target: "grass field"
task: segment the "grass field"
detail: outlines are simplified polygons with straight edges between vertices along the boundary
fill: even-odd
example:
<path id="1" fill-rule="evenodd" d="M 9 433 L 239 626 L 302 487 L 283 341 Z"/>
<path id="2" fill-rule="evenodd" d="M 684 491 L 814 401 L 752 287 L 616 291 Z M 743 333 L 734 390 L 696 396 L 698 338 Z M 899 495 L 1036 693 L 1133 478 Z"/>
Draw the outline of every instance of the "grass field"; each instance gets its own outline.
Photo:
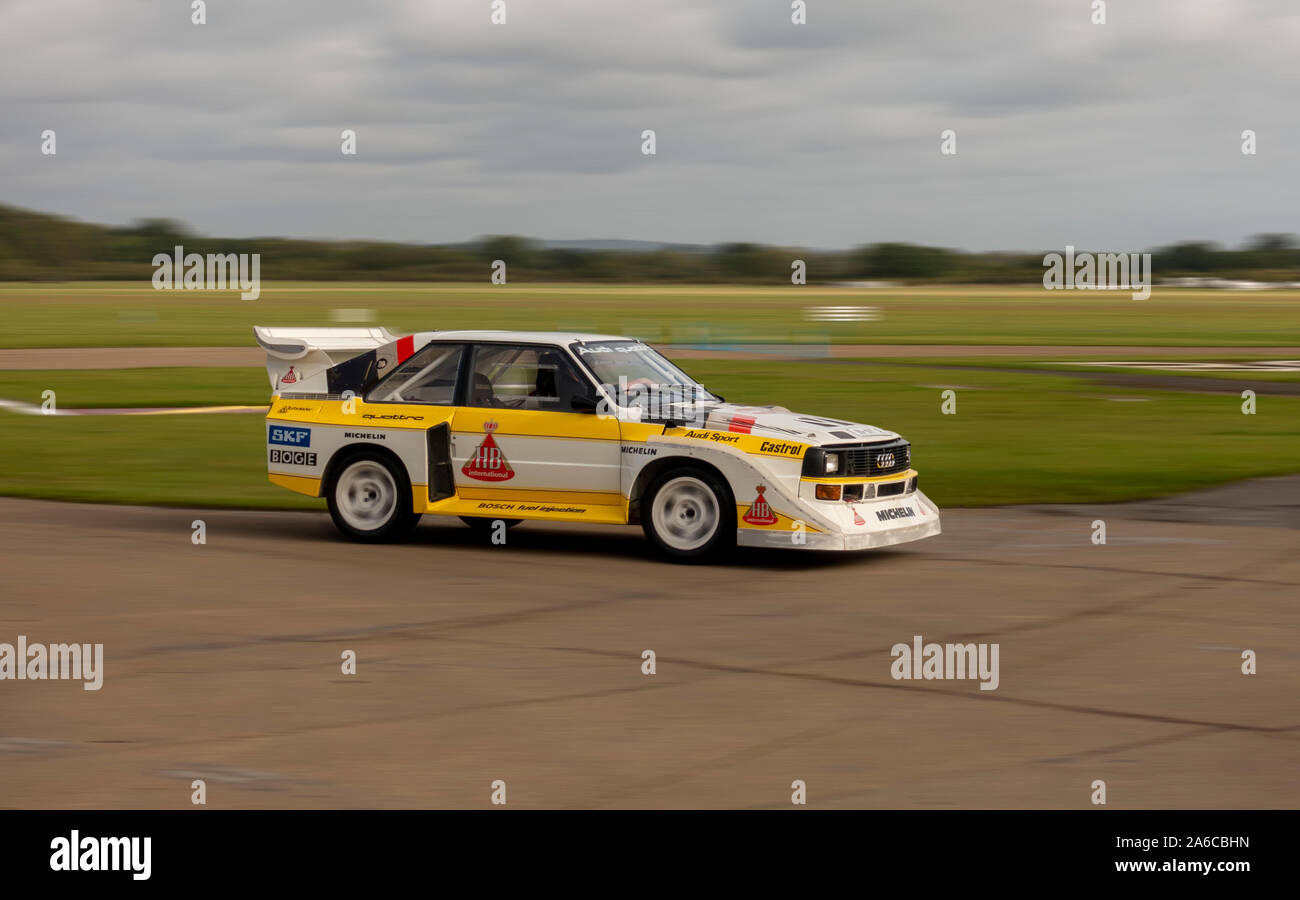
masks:
<path id="1" fill-rule="evenodd" d="M 0 284 L 0 347 L 153 346 L 249 346 L 252 325 L 337 325 L 336 310 L 372 310 L 374 323 L 399 331 L 463 328 L 565 329 L 627 334 L 662 343 L 855 343 L 938 344 L 1295 346 L 1300 344 L 1300 291 L 1235 292 L 1159 289 L 1145 302 L 1119 292 L 1049 292 L 1030 287 L 916 288 L 877 290 L 815 286 L 751 287 L 438 284 L 266 283 L 259 300 L 241 301 L 237 292 L 155 291 L 148 284 L 112 283 Z M 875 320 L 828 323 L 808 317 L 812 307 L 869 306 L 879 311 Z"/>
<path id="2" fill-rule="evenodd" d="M 113 370 L 0 370 L 0 398 L 40 406 L 44 390 L 54 390 L 58 407 L 62 409 L 242 405 L 266 405 L 269 401 L 270 391 L 265 370 L 250 368 L 145 368 Z"/>
<path id="3" fill-rule="evenodd" d="M 1263 397 L 1257 415 L 1242 415 L 1238 397 L 1169 390 L 1140 391 L 1102 388 L 1069 375 L 820 360 L 804 362 L 691 360 L 686 369 L 732 401 L 775 403 L 808 413 L 831 415 L 892 428 L 912 440 L 925 489 L 942 506 L 1122 500 L 1173 493 L 1232 480 L 1300 471 L 1300 397 Z M 33 497 L 172 505 L 303 508 L 323 505 L 266 483 L 263 422 L 259 415 L 223 415 L 46 417 L 0 413 L 0 493 Z M 0 396 L 39 404 L 42 389 L 56 389 L 61 408 L 265 403 L 268 392 L 263 371 L 251 369 L 154 369 L 99 372 L 1 372 Z M 941 414 L 941 390 L 957 391 L 957 415 Z"/>
<path id="4" fill-rule="evenodd" d="M 1120 294 L 1050 293 L 1030 288 L 916 288 L 882 291 L 818 287 L 731 288 L 558 285 L 267 284 L 258 301 L 241 301 L 235 293 L 155 292 L 146 284 L 0 285 L 0 347 L 148 346 L 250 346 L 252 324 L 340 325 L 340 310 L 363 310 L 395 332 L 437 328 L 557 328 L 624 333 L 673 344 L 1025 344 L 1044 348 L 1035 358 L 991 359 L 952 353 L 952 357 L 865 361 L 819 358 L 796 362 L 761 359 L 690 359 L 684 368 L 733 401 L 772 404 L 884 426 L 911 438 L 925 487 L 941 506 L 1119 500 L 1168 494 L 1243 478 L 1300 471 L 1300 397 L 1261 395 L 1257 415 L 1242 415 L 1238 396 L 1197 392 L 1202 376 L 1265 383 L 1297 380 L 1294 373 L 1159 372 L 1183 376 L 1138 389 L 1103 386 L 1080 373 L 1147 371 L 1070 367 L 1052 345 L 1232 347 L 1237 358 L 1259 357 L 1251 348 L 1300 346 L 1300 292 L 1159 291 L 1145 302 Z M 265 476 L 263 423 L 258 415 L 29 416 L 0 412 L 0 493 L 35 497 L 175 505 L 296 508 L 321 505 L 270 485 Z M 265 404 L 269 394 L 263 369 L 250 367 L 0 372 L 0 398 L 40 405 L 44 390 L 55 390 L 60 409 Z M 807 317 L 813 306 L 875 307 L 875 320 L 826 323 Z M 940 414 L 941 392 L 957 390 L 957 415 Z"/>
<path id="5" fill-rule="evenodd" d="M 1140 359 L 1140 352 L 1131 359 L 1103 360 L 1106 365 L 1079 365 L 1083 357 L 1055 357 L 1046 352 L 1039 358 L 943 357 L 941 365 L 954 371 L 968 369 L 1028 372 L 1048 372 L 1077 376 L 1092 374 L 1154 375 L 1203 380 L 1208 379 L 1282 383 L 1300 382 L 1300 371 L 1273 371 L 1258 368 L 1218 369 L 1162 368 L 1159 364 L 1176 362 L 1176 359 Z M 1214 354 L 1214 362 L 1277 360 L 1275 355 Z M 900 357 L 889 360 L 891 364 L 931 367 L 939 365 L 934 358 L 916 358 Z M 1121 365 L 1120 362 L 1155 362 L 1156 366 Z M 1195 380 L 1186 383 L 1186 390 L 1197 390 Z"/>

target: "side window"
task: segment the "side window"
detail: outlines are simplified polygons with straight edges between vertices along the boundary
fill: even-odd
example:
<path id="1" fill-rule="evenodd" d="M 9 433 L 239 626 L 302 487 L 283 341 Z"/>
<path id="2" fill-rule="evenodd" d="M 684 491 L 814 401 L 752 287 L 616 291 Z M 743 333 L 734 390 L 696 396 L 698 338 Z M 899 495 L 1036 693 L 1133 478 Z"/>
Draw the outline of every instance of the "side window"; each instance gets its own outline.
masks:
<path id="1" fill-rule="evenodd" d="M 368 397 L 367 401 L 424 403 L 443 405 L 454 405 L 455 389 L 462 352 L 462 345 L 430 344 L 411 356 L 378 385 Z"/>
<path id="2" fill-rule="evenodd" d="M 475 350 L 467 401 L 468 406 L 571 412 L 573 396 L 589 394 L 591 390 L 562 350 L 546 345 L 481 345 Z"/>

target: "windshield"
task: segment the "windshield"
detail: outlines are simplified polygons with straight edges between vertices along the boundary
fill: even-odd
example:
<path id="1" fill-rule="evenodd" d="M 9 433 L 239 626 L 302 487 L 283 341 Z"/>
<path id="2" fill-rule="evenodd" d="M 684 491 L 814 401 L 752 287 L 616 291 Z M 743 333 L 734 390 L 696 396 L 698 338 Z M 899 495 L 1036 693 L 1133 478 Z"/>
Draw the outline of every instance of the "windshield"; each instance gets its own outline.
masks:
<path id="1" fill-rule="evenodd" d="M 640 341 L 625 340 L 578 343 L 571 345 L 575 355 L 591 370 L 596 379 L 621 406 L 633 405 L 628 396 L 658 395 L 669 402 L 714 401 L 718 398 L 656 351 Z"/>

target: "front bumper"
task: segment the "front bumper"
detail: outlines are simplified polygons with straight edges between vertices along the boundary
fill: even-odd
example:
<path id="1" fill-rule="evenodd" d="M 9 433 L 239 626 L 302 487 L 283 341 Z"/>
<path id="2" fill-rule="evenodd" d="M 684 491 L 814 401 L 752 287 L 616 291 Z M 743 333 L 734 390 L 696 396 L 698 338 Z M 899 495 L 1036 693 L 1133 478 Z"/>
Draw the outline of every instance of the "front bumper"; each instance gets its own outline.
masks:
<path id="1" fill-rule="evenodd" d="M 924 539 L 941 533 L 940 515 L 937 507 L 919 490 L 902 497 L 856 504 L 838 503 L 816 503 L 823 521 L 828 513 L 828 507 L 834 511 L 834 526 L 828 530 L 799 533 L 781 529 L 738 528 L 737 541 L 740 546 L 773 547 L 793 547 L 797 549 L 854 551 L 884 547 Z M 908 506 L 916 514 L 903 520 L 880 515 L 901 506 Z"/>

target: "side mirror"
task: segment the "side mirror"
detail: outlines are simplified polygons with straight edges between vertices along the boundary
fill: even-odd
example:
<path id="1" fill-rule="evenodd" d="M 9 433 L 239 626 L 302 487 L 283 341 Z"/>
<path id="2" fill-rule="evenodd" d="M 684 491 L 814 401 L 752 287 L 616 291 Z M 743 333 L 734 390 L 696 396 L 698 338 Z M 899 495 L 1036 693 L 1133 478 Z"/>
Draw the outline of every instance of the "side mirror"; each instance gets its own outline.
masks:
<path id="1" fill-rule="evenodd" d="M 595 413 L 598 408 L 598 400 L 594 395 L 588 394 L 575 394 L 571 400 L 571 409 L 576 412 L 580 412 Z"/>

